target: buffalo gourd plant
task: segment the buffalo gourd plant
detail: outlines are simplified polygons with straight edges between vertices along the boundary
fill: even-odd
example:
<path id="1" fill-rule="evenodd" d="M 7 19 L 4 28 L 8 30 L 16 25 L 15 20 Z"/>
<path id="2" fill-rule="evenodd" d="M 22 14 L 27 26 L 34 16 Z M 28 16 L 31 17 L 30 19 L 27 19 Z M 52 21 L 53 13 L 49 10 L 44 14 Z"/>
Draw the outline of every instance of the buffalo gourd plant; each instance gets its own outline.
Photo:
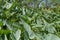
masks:
<path id="1" fill-rule="evenodd" d="M 26 4 L 21 3 L 20 0 L 15 1 L 17 0 L 10 1 L 6 0 L 0 0 L 0 40 L 60 40 L 60 7 L 58 4 L 56 7 L 47 9 L 44 7 L 38 8 L 34 8 L 36 9 L 29 7 L 27 7 Z"/>

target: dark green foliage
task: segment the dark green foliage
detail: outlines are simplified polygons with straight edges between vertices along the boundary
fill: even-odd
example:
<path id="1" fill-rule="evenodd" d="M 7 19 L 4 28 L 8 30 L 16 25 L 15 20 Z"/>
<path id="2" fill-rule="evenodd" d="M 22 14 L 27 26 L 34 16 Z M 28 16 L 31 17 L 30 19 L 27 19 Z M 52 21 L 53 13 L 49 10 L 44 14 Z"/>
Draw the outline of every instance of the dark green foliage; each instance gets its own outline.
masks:
<path id="1" fill-rule="evenodd" d="M 54 8 L 51 8 L 51 7 L 47 9 L 48 8 L 43 7 L 39 8 L 36 8 L 28 7 L 27 4 L 22 3 L 22 0 L 9 0 L 11 1 L 5 0 L 0 0 L 0 40 L 60 40 L 60 6 L 58 5 L 54 6 Z M 26 1 L 28 0 L 25 1 L 30 2 L 30 0 Z"/>

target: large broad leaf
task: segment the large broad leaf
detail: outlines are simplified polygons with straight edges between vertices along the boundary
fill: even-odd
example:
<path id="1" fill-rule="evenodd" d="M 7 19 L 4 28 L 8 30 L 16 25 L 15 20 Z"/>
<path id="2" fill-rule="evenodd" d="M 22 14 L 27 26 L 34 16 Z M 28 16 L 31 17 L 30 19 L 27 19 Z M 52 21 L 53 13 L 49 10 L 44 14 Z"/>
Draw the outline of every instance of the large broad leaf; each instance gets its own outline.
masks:
<path id="1" fill-rule="evenodd" d="M 15 31 L 15 33 L 12 33 L 10 36 L 11 39 L 14 40 L 20 40 L 21 34 L 21 30 L 17 29 L 19 30 Z"/>
<path id="2" fill-rule="evenodd" d="M 35 35 L 33 31 L 31 30 L 30 25 L 28 25 L 25 21 L 21 20 L 25 30 L 27 31 L 30 39 L 34 39 L 35 37 Z"/>
<path id="3" fill-rule="evenodd" d="M 25 30 L 24 35 L 24 40 L 29 40 L 29 38 L 27 32 Z"/>
<path id="4" fill-rule="evenodd" d="M 16 39 L 16 40 L 20 40 L 21 31 L 19 30 L 17 30 L 14 34 L 14 35 Z"/>
<path id="5" fill-rule="evenodd" d="M 52 26 L 48 26 L 47 28 L 46 26 L 46 31 L 48 31 L 50 33 L 55 33 L 56 31 L 54 27 Z"/>
<path id="6" fill-rule="evenodd" d="M 46 36 L 44 40 L 60 40 L 60 38 L 57 36 L 53 34 L 50 34 L 46 35 Z"/>

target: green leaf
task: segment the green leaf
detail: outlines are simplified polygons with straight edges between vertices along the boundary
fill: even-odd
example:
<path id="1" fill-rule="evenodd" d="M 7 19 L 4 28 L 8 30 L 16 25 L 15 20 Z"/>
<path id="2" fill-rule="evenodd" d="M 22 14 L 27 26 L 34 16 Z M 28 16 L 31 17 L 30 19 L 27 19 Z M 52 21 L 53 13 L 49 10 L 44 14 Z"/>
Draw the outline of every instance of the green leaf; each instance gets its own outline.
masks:
<path id="1" fill-rule="evenodd" d="M 7 3 L 4 5 L 4 8 L 9 9 L 12 5 L 12 3 L 5 2 Z"/>
<path id="2" fill-rule="evenodd" d="M 36 34 L 36 39 L 38 40 L 42 40 L 42 36 L 40 34 Z"/>
<path id="3" fill-rule="evenodd" d="M 46 31 L 48 31 L 50 33 L 55 33 L 56 31 L 56 29 L 52 26 L 48 26 L 47 28 L 46 26 Z"/>
<path id="4" fill-rule="evenodd" d="M 21 30 L 18 29 L 14 34 L 14 35 L 16 39 L 16 40 L 20 40 L 21 35 L 20 37 L 21 34 Z"/>
<path id="5" fill-rule="evenodd" d="M 25 21 L 21 20 L 23 25 L 24 29 L 28 32 L 29 36 L 30 39 L 34 39 L 35 37 L 35 35 L 33 31 L 31 30 L 30 25 L 28 25 Z"/>
<path id="6" fill-rule="evenodd" d="M 0 27 L 4 26 L 3 25 L 3 21 L 1 19 L 0 21 Z"/>
<path id="7" fill-rule="evenodd" d="M 8 40 L 6 34 L 5 36 L 5 40 Z"/>
<path id="8" fill-rule="evenodd" d="M 0 30 L 0 34 L 8 34 L 12 32 L 11 30 Z"/>
<path id="9" fill-rule="evenodd" d="M 24 35 L 24 40 L 29 40 L 29 38 L 27 32 L 25 30 Z"/>
<path id="10" fill-rule="evenodd" d="M 57 36 L 53 34 L 50 34 L 46 35 L 46 36 L 44 40 L 60 40 L 60 38 Z"/>

